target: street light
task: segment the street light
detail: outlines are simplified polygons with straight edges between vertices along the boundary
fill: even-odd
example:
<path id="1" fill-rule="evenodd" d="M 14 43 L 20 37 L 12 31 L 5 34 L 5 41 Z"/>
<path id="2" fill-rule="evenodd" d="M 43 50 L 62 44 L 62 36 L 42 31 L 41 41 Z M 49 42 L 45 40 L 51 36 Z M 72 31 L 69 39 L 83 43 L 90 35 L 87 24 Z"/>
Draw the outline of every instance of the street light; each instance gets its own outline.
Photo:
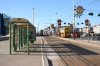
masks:
<path id="1" fill-rule="evenodd" d="M 87 14 L 91 15 L 89 16 L 93 16 L 94 13 L 91 12 Z"/>

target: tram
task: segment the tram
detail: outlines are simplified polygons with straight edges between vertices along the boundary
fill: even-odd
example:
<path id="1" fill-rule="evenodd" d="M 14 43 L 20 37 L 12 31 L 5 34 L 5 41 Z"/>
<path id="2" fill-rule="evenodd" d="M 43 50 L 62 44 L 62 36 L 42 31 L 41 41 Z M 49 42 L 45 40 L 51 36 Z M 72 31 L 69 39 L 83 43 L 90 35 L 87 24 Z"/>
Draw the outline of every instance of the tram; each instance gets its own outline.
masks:
<path id="1" fill-rule="evenodd" d="M 40 30 L 40 36 L 41 36 L 45 35 L 43 34 L 43 30 Z"/>
<path id="2" fill-rule="evenodd" d="M 64 38 L 70 38 L 71 36 L 71 31 L 69 26 L 64 26 L 59 29 L 60 31 L 60 36 Z"/>

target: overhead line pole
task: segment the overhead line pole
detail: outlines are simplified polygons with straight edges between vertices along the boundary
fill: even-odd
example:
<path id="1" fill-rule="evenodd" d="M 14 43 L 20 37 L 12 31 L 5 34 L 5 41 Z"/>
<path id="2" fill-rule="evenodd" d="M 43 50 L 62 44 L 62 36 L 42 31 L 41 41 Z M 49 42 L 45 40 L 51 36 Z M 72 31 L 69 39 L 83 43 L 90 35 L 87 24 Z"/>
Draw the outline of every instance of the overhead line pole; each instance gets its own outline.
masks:
<path id="1" fill-rule="evenodd" d="M 34 7 L 33 9 L 33 26 L 34 24 Z"/>
<path id="2" fill-rule="evenodd" d="M 75 39 L 75 0 L 73 0 L 73 39 Z"/>

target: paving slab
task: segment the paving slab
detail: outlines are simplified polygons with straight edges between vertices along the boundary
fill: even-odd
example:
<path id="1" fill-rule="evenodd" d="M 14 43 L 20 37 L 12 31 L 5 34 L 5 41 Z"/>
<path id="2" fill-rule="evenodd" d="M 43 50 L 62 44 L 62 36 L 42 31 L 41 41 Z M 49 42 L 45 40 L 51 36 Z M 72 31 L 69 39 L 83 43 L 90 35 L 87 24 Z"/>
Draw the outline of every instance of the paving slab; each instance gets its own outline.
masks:
<path id="1" fill-rule="evenodd" d="M 0 55 L 0 66 L 42 66 L 41 56 L 37 56 L 27 55 Z"/>
<path id="2" fill-rule="evenodd" d="M 27 55 L 27 53 L 21 53 L 21 52 L 20 53 L 15 52 L 16 53 L 11 55 L 9 54 L 9 40 L 5 40 L 5 41 L 0 41 L 0 66 L 43 66 L 44 65 L 44 66 L 48 66 L 48 60 L 47 57 L 45 55 L 42 55 L 42 53 L 39 53 L 39 55 L 36 54 L 30 54 L 30 55 Z M 37 37 L 37 40 L 34 42 L 35 44 L 42 44 L 42 40 L 41 40 L 41 37 Z M 45 62 L 43 63 L 43 61 Z M 21 54 L 20 53 L 21 53 Z"/>

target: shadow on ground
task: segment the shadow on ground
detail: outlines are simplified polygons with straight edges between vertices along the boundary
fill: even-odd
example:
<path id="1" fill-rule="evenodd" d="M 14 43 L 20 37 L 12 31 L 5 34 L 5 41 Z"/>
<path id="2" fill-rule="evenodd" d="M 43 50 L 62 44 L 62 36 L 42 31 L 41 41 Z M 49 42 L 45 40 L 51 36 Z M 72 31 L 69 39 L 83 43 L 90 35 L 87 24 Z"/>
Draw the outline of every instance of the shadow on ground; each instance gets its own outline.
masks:
<path id="1" fill-rule="evenodd" d="M 40 44 L 31 44 L 29 47 L 30 52 L 29 50 L 29 52 L 33 54 L 38 53 L 39 54 L 40 52 L 40 56 L 42 52 L 45 53 L 53 53 L 51 54 L 55 53 L 59 53 L 57 54 L 64 56 L 69 55 L 67 56 L 71 55 L 69 56 L 80 55 L 99 55 L 99 53 L 94 52 L 84 48 L 71 44 L 67 44 L 61 43 L 63 44 L 44 44 L 46 45 Z M 27 53 L 27 47 L 25 47 L 20 50 L 15 52 L 23 52 Z M 54 50 L 49 50 L 51 48 Z M 42 49 L 42 50 L 41 51 L 41 49 Z"/>
<path id="2" fill-rule="evenodd" d="M 2 37 L 1 39 L 0 37 L 0 41 L 9 40 L 9 37 Z"/>

